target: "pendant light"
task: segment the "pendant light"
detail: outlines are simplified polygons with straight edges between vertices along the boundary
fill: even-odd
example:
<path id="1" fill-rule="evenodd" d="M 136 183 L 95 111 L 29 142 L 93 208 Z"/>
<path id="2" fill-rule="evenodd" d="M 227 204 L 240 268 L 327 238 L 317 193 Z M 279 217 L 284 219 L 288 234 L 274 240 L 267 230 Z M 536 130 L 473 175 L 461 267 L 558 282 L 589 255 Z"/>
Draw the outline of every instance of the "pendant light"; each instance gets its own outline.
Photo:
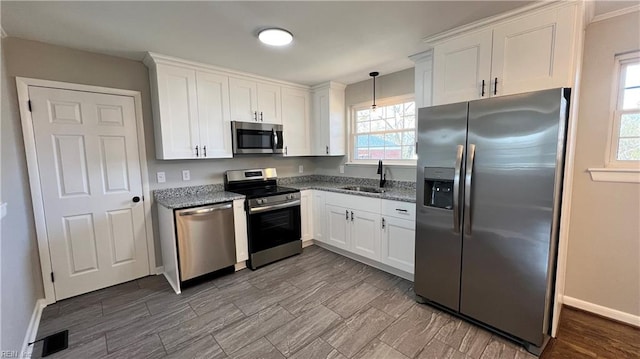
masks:
<path id="1" fill-rule="evenodd" d="M 369 75 L 370 76 L 373 78 L 373 99 L 371 109 L 374 113 L 376 110 L 376 106 L 377 108 L 375 101 L 376 86 L 375 85 L 376 78 L 379 74 L 379 72 L 370 72 Z"/>

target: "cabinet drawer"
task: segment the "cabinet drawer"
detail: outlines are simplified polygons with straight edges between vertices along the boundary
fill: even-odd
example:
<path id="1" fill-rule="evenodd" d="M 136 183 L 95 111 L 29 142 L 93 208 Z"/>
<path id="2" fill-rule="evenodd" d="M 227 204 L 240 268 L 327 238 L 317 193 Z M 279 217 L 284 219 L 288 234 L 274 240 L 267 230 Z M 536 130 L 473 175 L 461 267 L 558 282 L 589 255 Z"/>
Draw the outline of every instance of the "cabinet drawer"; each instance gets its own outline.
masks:
<path id="1" fill-rule="evenodd" d="M 352 210 L 359 210 L 377 213 L 379 213 L 380 209 L 380 204 L 381 200 L 378 198 L 374 198 L 362 196 L 353 195 L 331 192 L 326 192 L 325 200 L 327 205 L 331 205 L 343 207 Z"/>
<path id="2" fill-rule="evenodd" d="M 382 203 L 382 210 L 381 212 L 383 216 L 387 216 L 405 219 L 411 220 L 415 220 L 415 210 L 416 206 L 415 203 L 403 202 L 399 201 L 383 200 Z"/>

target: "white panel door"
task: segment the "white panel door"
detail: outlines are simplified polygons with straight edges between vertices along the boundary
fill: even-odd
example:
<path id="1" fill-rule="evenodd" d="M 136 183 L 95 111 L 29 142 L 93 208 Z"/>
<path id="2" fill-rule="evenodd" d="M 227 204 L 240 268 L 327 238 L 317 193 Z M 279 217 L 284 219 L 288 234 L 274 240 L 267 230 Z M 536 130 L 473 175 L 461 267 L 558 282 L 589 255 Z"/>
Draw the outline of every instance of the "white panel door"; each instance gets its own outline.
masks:
<path id="1" fill-rule="evenodd" d="M 257 83 L 257 95 L 258 119 L 263 123 L 282 124 L 281 109 L 281 88 L 276 85 L 261 83 Z"/>
<path id="2" fill-rule="evenodd" d="M 282 119 L 284 134 L 284 138 L 285 156 L 305 156 L 311 154 L 310 133 L 309 122 L 310 96 L 308 91 L 294 89 L 282 88 Z"/>
<path id="3" fill-rule="evenodd" d="M 257 88 L 256 82 L 242 79 L 233 78 L 229 78 L 230 113 L 232 122 L 233 121 L 254 122 L 258 120 Z"/>
<path id="4" fill-rule="evenodd" d="M 505 95 L 566 86 L 571 86 L 571 68 L 573 49 L 575 6 L 553 9 L 519 19 L 494 28 L 492 67 L 492 87 L 497 82 L 497 88 L 491 90 L 491 95 Z"/>
<path id="5" fill-rule="evenodd" d="M 200 158 L 230 158 L 234 155 L 232 153 L 231 132 L 229 102 L 229 77 L 211 73 L 197 72 L 197 91 L 200 137 Z"/>
<path id="6" fill-rule="evenodd" d="M 326 223 L 326 237 L 324 242 L 326 243 L 345 250 L 350 250 L 349 236 L 351 227 L 350 224 L 349 212 L 346 208 L 330 205 L 327 204 L 325 208 Z"/>
<path id="7" fill-rule="evenodd" d="M 386 264 L 409 273 L 414 273 L 415 254 L 415 221 L 390 217 L 383 217 L 384 225 L 382 236 L 382 261 Z"/>
<path id="8" fill-rule="evenodd" d="M 325 193 L 321 191 L 315 190 L 313 192 L 313 199 L 312 201 L 314 210 L 313 231 L 313 239 L 322 242 L 326 242 L 326 225 L 327 221 L 325 218 Z"/>
<path id="9" fill-rule="evenodd" d="M 433 96 L 433 105 L 459 102 L 477 99 L 482 97 L 482 81 L 485 80 L 485 88 L 484 97 L 488 97 L 491 66 L 492 40 L 492 30 L 489 29 L 450 40 L 434 47 Z"/>
<path id="10" fill-rule="evenodd" d="M 160 118 L 162 130 L 162 159 L 188 159 L 197 157 L 196 147 L 199 141 L 198 115 L 196 89 L 196 74 L 194 70 L 165 65 L 158 65 L 157 71 L 158 75 L 158 92 L 160 111 Z"/>
<path id="11" fill-rule="evenodd" d="M 372 213 L 364 211 L 350 211 L 351 223 L 351 242 L 353 252 L 362 256 L 379 261 L 381 256 L 380 255 L 381 219 L 379 213 Z"/>
<path id="12" fill-rule="evenodd" d="M 133 196 L 142 197 L 142 189 L 134 101 L 131 97 L 29 86 L 29 95 L 33 109 L 32 113 L 38 166 L 52 266 L 55 277 L 54 287 L 57 300 L 73 296 L 141 277 L 149 274 L 143 201 L 133 202 Z"/>

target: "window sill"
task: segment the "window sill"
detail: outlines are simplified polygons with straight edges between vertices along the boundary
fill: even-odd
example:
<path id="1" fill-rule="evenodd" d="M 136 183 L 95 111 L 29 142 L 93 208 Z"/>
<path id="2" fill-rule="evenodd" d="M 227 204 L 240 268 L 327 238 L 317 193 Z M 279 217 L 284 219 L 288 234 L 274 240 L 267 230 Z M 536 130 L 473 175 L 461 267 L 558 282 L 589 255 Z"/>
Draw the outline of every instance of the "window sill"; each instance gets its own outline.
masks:
<path id="1" fill-rule="evenodd" d="M 590 173 L 592 181 L 599 182 L 610 182 L 633 183 L 640 183 L 640 169 L 636 168 L 589 168 L 586 170 Z"/>
<path id="2" fill-rule="evenodd" d="M 397 167 L 412 168 L 416 168 L 416 162 L 409 162 L 405 163 L 401 162 L 397 162 L 387 161 L 383 160 L 383 163 L 384 167 Z M 374 161 L 361 161 L 353 162 L 355 161 L 346 162 L 345 165 L 348 166 L 378 166 L 378 161 L 376 160 Z"/>

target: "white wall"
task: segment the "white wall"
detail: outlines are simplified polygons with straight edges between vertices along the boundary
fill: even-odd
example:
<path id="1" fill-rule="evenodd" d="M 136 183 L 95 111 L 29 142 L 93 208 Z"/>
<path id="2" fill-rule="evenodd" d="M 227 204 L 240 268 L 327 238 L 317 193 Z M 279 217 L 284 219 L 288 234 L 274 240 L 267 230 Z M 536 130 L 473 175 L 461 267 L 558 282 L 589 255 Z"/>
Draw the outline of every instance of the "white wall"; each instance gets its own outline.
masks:
<path id="1" fill-rule="evenodd" d="M 1 320 L 2 350 L 21 350 L 22 344 L 36 301 L 44 296 L 41 281 L 34 223 L 27 173 L 24 163 L 24 147 L 18 111 L 15 84 L 7 74 L 7 60 L 10 51 L 3 45 L 3 52 L 1 82 L 2 89 L 1 94 L 1 199 L 8 204 L 7 216 L 2 220 L 0 252 L 1 292 Z"/>
<path id="2" fill-rule="evenodd" d="M 415 91 L 414 82 L 414 69 L 411 68 L 401 71 L 381 76 L 376 79 L 376 98 L 379 99 L 410 94 L 412 95 Z M 336 157 L 319 157 L 316 161 L 316 173 L 321 174 L 337 176 L 346 176 L 368 178 L 376 178 L 380 175 L 376 174 L 377 167 L 374 165 L 346 165 L 344 174 L 339 173 L 340 166 L 345 164 L 348 160 L 348 156 L 340 156 Z M 351 106 L 372 101 L 372 79 L 348 85 L 345 90 L 345 102 L 346 112 L 345 116 L 349 116 Z M 389 166 L 387 169 L 387 179 L 392 180 L 415 181 L 415 166 Z"/>
<path id="3" fill-rule="evenodd" d="M 593 182 L 587 169 L 591 167 L 600 168 L 604 166 L 607 138 L 611 124 L 610 100 L 614 75 L 614 55 L 640 49 L 640 11 L 590 24 L 586 31 L 583 60 L 582 85 L 579 104 L 576 151 L 567 262 L 565 295 L 576 299 L 640 317 L 640 184 L 604 182 Z"/>

